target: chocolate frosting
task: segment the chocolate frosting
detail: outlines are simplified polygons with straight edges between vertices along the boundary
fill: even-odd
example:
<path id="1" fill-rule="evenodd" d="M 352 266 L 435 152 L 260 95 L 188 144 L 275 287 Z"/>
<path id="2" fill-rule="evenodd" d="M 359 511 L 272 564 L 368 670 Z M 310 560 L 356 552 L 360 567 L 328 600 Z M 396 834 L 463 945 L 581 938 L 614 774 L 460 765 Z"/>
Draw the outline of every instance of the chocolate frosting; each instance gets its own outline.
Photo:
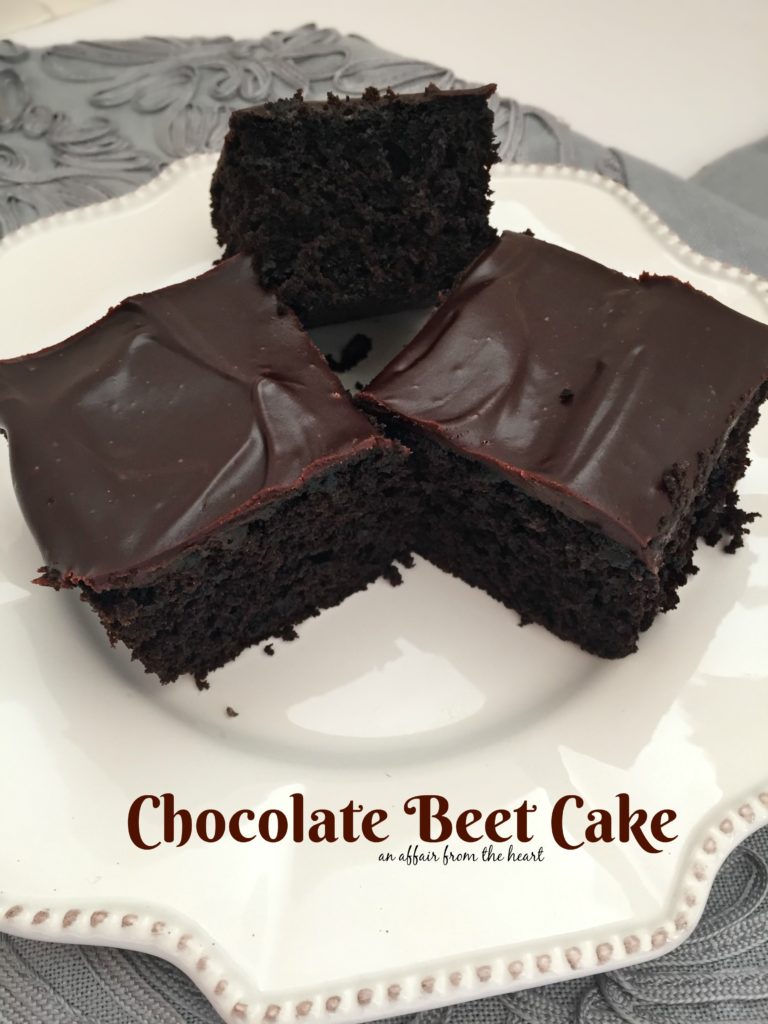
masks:
<path id="1" fill-rule="evenodd" d="M 505 232 L 472 266 L 457 287 L 409 345 L 376 378 L 361 396 L 364 403 L 415 421 L 447 446 L 485 461 L 530 494 L 581 521 L 591 523 L 638 554 L 652 569 L 658 564 L 663 540 L 672 530 L 683 508 L 674 505 L 662 479 L 674 465 L 690 500 L 699 468 L 709 471 L 738 415 L 768 375 L 768 328 L 675 279 L 645 275 L 638 279 L 626 277 L 582 256 L 523 234 Z"/>
<path id="2" fill-rule="evenodd" d="M 66 585 L 84 581 L 96 589 L 117 585 L 121 575 L 138 584 L 171 555 L 199 541 L 219 525 L 249 515 L 256 508 L 301 486 L 307 478 L 340 460 L 388 442 L 377 436 L 366 417 L 355 409 L 320 354 L 292 314 L 278 315 L 276 300 L 257 284 L 247 260 L 236 256 L 194 280 L 127 299 L 99 321 L 59 345 L 28 356 L 0 362 L 0 424 L 8 436 L 13 476 L 18 498 L 54 581 Z"/>
<path id="3" fill-rule="evenodd" d="M 380 90 L 373 86 L 367 86 L 360 96 L 340 95 L 329 91 L 324 99 L 305 99 L 301 90 L 290 97 L 277 99 L 258 105 L 234 110 L 230 117 L 230 127 L 236 126 L 240 121 L 255 118 L 272 119 L 277 111 L 283 113 L 291 109 L 296 112 L 309 111 L 320 114 L 343 110 L 351 114 L 360 106 L 371 105 L 417 105 L 437 99 L 450 100 L 465 97 L 479 97 L 487 100 L 495 93 L 497 86 L 493 83 L 463 88 L 443 89 L 431 82 L 423 90 L 416 92 L 396 92 L 390 88 Z"/>

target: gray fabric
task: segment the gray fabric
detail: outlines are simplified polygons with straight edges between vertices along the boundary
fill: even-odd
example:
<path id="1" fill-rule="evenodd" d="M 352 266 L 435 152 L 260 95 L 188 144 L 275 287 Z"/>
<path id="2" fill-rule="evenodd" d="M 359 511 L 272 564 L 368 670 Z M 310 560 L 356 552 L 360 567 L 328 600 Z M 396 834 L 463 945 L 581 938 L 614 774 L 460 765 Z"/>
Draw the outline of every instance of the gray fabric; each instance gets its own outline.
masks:
<path id="1" fill-rule="evenodd" d="M 705 166 L 691 179 L 699 186 L 723 198 L 764 219 L 768 219 L 768 137 L 758 142 L 738 149 Z"/>
<path id="2" fill-rule="evenodd" d="M 152 177 L 166 162 L 195 151 L 220 147 L 230 109 L 303 89 L 308 97 L 323 96 L 327 90 L 356 94 L 369 84 L 415 90 L 433 81 L 444 87 L 462 84 L 448 69 L 384 52 L 361 38 L 308 26 L 255 41 L 154 39 L 75 44 L 34 52 L 0 41 L 0 235 L 47 213 L 126 192 Z M 420 1024 L 594 1024 L 767 1024 L 768 1015 L 768 829 L 763 829 L 732 854 L 718 877 L 701 924 L 684 946 L 647 965 L 419 1015 Z M 768 139 L 720 159 L 687 181 L 571 132 L 551 114 L 506 98 L 496 98 L 496 127 L 503 160 L 557 162 L 594 169 L 629 186 L 697 250 L 768 276 Z M 212 1024 L 218 1017 L 190 982 L 175 968 L 151 957 L 107 949 L 38 943 L 0 936 L 0 1024 Z"/>

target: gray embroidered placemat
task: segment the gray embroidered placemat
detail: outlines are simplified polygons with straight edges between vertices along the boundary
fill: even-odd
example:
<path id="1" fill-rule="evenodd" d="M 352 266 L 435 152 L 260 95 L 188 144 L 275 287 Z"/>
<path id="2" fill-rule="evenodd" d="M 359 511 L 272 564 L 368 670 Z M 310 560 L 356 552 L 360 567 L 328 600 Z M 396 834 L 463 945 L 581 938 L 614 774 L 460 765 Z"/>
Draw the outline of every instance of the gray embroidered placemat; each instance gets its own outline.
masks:
<path id="1" fill-rule="evenodd" d="M 362 38 L 308 26 L 256 40 L 208 39 L 152 39 L 76 43 L 33 52 L 10 42 L 0 42 L 0 236 L 41 216 L 126 192 L 149 180 L 169 161 L 204 149 L 219 149 L 231 109 L 302 90 L 308 98 L 323 97 L 328 90 L 358 95 L 368 85 L 414 91 L 433 81 L 444 88 L 464 84 L 449 69 L 383 51 Z M 720 872 L 700 926 L 683 946 L 647 965 L 421 1014 L 415 1024 L 538 1024 L 737 1024 L 768 1024 L 768 829 L 763 829 L 737 849 Z M 504 160 L 570 164 L 596 170 L 630 187 L 698 251 L 768 276 L 768 138 L 723 157 L 687 181 L 577 134 L 545 111 L 502 97 L 494 98 L 500 154 Z M 179 970 L 152 957 L 109 949 L 38 943 L 0 936 L 0 1024 L 212 1024 L 219 1018 Z"/>

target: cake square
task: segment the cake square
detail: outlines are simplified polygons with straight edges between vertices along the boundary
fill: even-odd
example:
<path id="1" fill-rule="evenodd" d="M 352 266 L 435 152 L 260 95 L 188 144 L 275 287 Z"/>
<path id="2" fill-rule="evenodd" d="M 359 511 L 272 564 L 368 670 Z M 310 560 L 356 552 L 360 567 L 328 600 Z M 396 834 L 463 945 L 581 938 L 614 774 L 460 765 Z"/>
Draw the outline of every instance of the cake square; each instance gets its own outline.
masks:
<path id="1" fill-rule="evenodd" d="M 489 100 L 495 85 L 475 89 L 443 91 L 431 85 L 424 93 L 398 95 L 369 88 L 361 98 L 343 99 L 329 94 L 326 102 L 306 101 L 297 96 L 234 112 L 211 188 L 212 221 L 226 253 L 251 252 L 258 278 L 310 326 L 433 304 L 456 277 L 496 236 L 489 224 L 489 167 L 497 159 Z"/>
<path id="2" fill-rule="evenodd" d="M 124 300 L 99 321 L 60 344 L 32 355 L 0 362 L 0 424 L 9 441 L 12 472 L 20 504 L 45 560 L 38 582 L 57 589 L 77 587 L 98 614 L 113 643 L 121 639 L 145 668 L 167 682 L 186 672 L 200 680 L 246 647 L 274 635 L 290 635 L 295 624 L 377 579 L 405 549 L 397 529 L 399 481 L 405 454 L 399 446 L 381 436 L 354 406 L 295 317 L 259 286 L 246 258 L 234 257 L 196 279 Z"/>
<path id="3" fill-rule="evenodd" d="M 695 570 L 692 559 L 698 537 L 712 544 L 729 537 L 728 551 L 738 547 L 750 516 L 739 509 L 736 485 L 746 467 L 748 438 L 766 394 L 768 373 L 768 328 L 675 279 L 646 275 L 632 279 L 575 253 L 524 234 L 505 232 L 468 270 L 456 288 L 409 345 L 376 378 L 360 396 L 361 404 L 413 452 L 414 491 L 422 505 L 413 541 L 415 550 L 443 569 L 484 590 L 530 620 L 602 657 L 621 657 L 635 650 L 640 632 L 677 603 L 677 590 Z"/>

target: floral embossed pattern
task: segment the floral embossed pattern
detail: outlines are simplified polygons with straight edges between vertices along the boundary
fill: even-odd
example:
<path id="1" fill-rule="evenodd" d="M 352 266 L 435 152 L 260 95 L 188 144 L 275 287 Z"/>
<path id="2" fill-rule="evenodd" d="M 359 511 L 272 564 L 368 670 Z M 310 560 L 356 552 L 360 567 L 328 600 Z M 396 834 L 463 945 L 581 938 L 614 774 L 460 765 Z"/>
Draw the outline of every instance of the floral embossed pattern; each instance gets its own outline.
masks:
<path id="1" fill-rule="evenodd" d="M 118 195 L 151 177 L 161 167 L 154 155 L 136 149 L 105 117 L 92 116 L 76 119 L 35 98 L 22 76 L 29 52 L 6 42 L 0 51 L 0 235 L 40 216 Z"/>
<path id="2" fill-rule="evenodd" d="M 55 46 L 45 51 L 30 51 L 9 41 L 0 42 L 0 236 L 43 215 L 126 193 L 152 177 L 171 160 L 221 147 L 231 110 L 286 96 L 301 88 L 308 98 L 324 98 L 328 91 L 358 96 L 370 85 L 418 92 L 432 81 L 444 89 L 469 85 L 445 67 L 388 53 L 359 37 L 308 25 L 291 32 L 274 32 L 258 40 L 153 38 L 108 42 L 83 42 Z M 607 149 L 585 162 L 572 132 L 546 112 L 496 95 L 493 99 L 500 156 L 505 160 L 532 159 L 547 162 L 589 165 L 624 183 L 621 157 Z"/>
<path id="3" fill-rule="evenodd" d="M 139 114 L 156 115 L 155 143 L 166 156 L 175 157 L 221 147 L 230 111 L 236 108 L 290 95 L 300 88 L 310 95 L 316 82 L 326 81 L 345 66 L 349 55 L 337 31 L 309 28 L 293 33 L 275 33 L 257 41 L 235 41 L 227 37 L 212 39 L 149 38 L 113 43 L 80 43 L 55 47 L 43 54 L 42 67 L 51 77 L 67 82 L 88 83 L 90 104 L 100 111 L 127 107 Z"/>

